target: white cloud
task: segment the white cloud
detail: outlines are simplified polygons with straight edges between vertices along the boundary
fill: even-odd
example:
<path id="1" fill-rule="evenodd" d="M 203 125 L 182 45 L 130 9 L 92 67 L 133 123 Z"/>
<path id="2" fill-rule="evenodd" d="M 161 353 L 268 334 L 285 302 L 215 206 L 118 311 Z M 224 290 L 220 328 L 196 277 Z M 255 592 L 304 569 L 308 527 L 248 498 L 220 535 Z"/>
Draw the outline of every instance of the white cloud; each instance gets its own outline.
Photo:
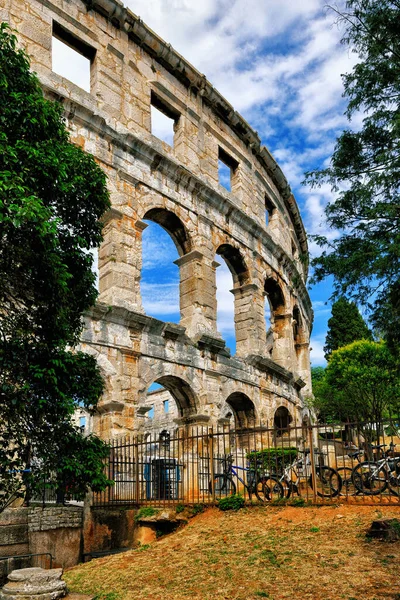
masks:
<path id="1" fill-rule="evenodd" d="M 90 61 L 86 58 L 59 40 L 53 37 L 52 40 L 52 70 L 56 73 L 68 79 L 80 87 L 90 93 Z"/>
<path id="2" fill-rule="evenodd" d="M 223 336 L 230 337 L 235 337 L 234 314 L 234 296 L 230 291 L 233 287 L 233 282 L 231 273 L 224 260 L 222 259 L 216 273 L 217 297 L 217 329 Z"/>
<path id="3" fill-rule="evenodd" d="M 141 283 L 141 291 L 143 304 L 146 314 L 156 317 L 161 317 L 166 315 L 179 314 L 179 284 L 175 283 L 156 283 L 152 284 L 148 283 Z"/>
<path id="4" fill-rule="evenodd" d="M 326 361 L 324 355 L 324 349 L 323 351 L 324 342 L 321 337 L 323 336 L 311 337 L 311 350 L 310 354 L 311 362 L 311 366 L 326 366 Z M 325 338 L 325 336 L 322 337 Z"/>
<path id="5" fill-rule="evenodd" d="M 148 227 L 144 231 L 142 235 L 142 257 L 144 270 L 159 269 L 167 266 L 172 267 L 174 261 L 180 257 L 170 236 L 158 225 L 147 220 Z M 179 269 L 175 265 L 176 274 L 179 279 Z"/>

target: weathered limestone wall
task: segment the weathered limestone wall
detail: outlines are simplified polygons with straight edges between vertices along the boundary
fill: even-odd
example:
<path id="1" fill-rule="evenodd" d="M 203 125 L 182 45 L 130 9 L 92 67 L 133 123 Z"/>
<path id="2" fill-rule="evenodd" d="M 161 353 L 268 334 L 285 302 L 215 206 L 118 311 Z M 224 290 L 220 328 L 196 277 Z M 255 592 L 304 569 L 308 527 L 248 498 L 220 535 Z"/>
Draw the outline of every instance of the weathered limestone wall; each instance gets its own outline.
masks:
<path id="1" fill-rule="evenodd" d="M 47 95 L 63 103 L 72 140 L 94 155 L 107 174 L 113 207 L 105 217 L 104 242 L 99 250 L 100 300 L 87 317 L 81 347 L 96 356 L 108 384 L 93 428 L 105 438 L 140 430 L 143 419 L 138 419 L 149 386 L 156 380 L 173 395 L 182 424 L 219 422 L 231 409 L 240 428 L 258 420 L 271 426 L 276 408 L 286 406 L 297 423 L 305 417 L 304 396 L 310 392 L 309 339 L 313 315 L 305 283 L 307 275 L 307 241 L 297 206 L 283 173 L 256 133 L 204 77 L 117 0 L 2 0 L 0 16 L 17 30 L 20 43 L 27 49 Z M 165 323 L 144 314 L 141 298 L 142 236 L 147 220 L 156 222 L 169 232 L 181 257 L 176 261 L 180 272 L 180 324 Z M 216 325 L 216 270 L 223 259 L 232 271 L 237 349 L 235 357 L 230 357 Z M 91 58 L 90 93 L 52 71 L 52 33 Z M 175 121 L 172 147 L 151 134 L 151 105 L 159 107 Z M 218 157 L 224 157 L 231 165 L 231 193 L 218 182 Z M 267 336 L 263 305 L 267 296 L 271 309 L 271 330 Z"/>
<path id="2" fill-rule="evenodd" d="M 78 564 L 81 557 L 82 549 L 83 507 L 67 506 L 69 507 L 49 507 L 45 508 L 37 507 L 23 507 L 7 509 L 0 514 L 0 556 L 13 556 L 27 554 L 35 554 L 50 553 L 53 558 L 53 566 L 66 568 Z"/>
<path id="3" fill-rule="evenodd" d="M 96 552 L 106 552 L 123 548 L 130 548 L 134 546 L 134 535 L 137 525 L 134 518 L 137 511 L 133 509 L 90 509 L 88 506 L 85 513 L 84 530 L 84 545 L 83 552 L 86 556 Z"/>

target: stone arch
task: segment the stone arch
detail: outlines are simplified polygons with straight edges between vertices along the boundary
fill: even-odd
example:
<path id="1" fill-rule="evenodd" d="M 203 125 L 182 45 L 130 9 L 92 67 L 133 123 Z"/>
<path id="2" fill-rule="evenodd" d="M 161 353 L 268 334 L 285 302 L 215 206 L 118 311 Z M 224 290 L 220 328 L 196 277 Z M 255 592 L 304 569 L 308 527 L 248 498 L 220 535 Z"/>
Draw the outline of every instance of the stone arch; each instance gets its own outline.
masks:
<path id="1" fill-rule="evenodd" d="M 239 249 L 227 243 L 222 243 L 216 251 L 216 254 L 223 257 L 232 275 L 234 287 L 239 287 L 248 283 L 250 278 L 249 271 L 242 254 Z"/>
<path id="2" fill-rule="evenodd" d="M 296 304 L 293 309 L 293 318 L 292 322 L 293 330 L 293 337 L 295 345 L 299 343 L 301 343 L 302 339 L 301 330 L 302 332 L 302 320 L 300 311 L 298 306 Z"/>
<path id="3" fill-rule="evenodd" d="M 156 207 L 148 210 L 143 216 L 143 220 L 149 220 L 161 226 L 171 237 L 176 247 L 180 257 L 192 251 L 192 243 L 186 228 L 178 216 L 173 212 L 161 207 Z"/>
<path id="4" fill-rule="evenodd" d="M 242 392 L 232 392 L 225 401 L 231 408 L 233 412 L 235 420 L 235 425 L 237 429 L 244 429 L 255 426 L 256 422 L 256 413 L 254 404 L 248 396 Z"/>
<path id="5" fill-rule="evenodd" d="M 244 312 L 243 307 L 246 302 L 251 300 L 253 290 L 249 289 L 250 275 L 249 270 L 242 252 L 234 246 L 225 242 L 217 246 L 216 255 L 221 256 L 227 268 L 218 270 L 217 273 L 217 293 L 226 311 L 225 317 L 219 311 L 219 305 L 217 300 L 218 319 L 223 318 L 225 325 L 230 322 L 235 331 L 235 341 L 233 344 L 233 338 L 230 347 L 232 352 L 234 343 L 236 346 L 234 353 L 240 355 L 244 355 L 248 354 L 248 344 L 249 321 L 253 321 L 253 315 L 248 311 Z M 226 280 L 227 270 L 232 277 L 233 285 Z M 243 327 L 243 321 L 247 321 L 247 325 Z M 229 291 L 234 295 L 233 300 Z M 225 283 L 221 283 L 220 276 Z"/>
<path id="6" fill-rule="evenodd" d="M 284 314 L 285 308 L 285 298 L 282 289 L 280 285 L 275 279 L 271 277 L 267 277 L 264 284 L 264 290 L 267 297 L 270 305 L 271 311 L 274 315 Z"/>
<path id="7" fill-rule="evenodd" d="M 277 435 L 282 435 L 287 433 L 293 420 L 293 418 L 290 412 L 286 406 L 281 405 L 276 409 L 274 414 L 273 425 Z"/>
<path id="8" fill-rule="evenodd" d="M 268 304 L 265 308 L 266 334 L 266 349 L 274 361 L 283 366 L 288 365 L 293 353 L 293 346 L 291 326 L 292 316 L 286 309 L 285 295 L 281 285 L 275 278 L 268 276 L 264 283 L 264 291 Z M 268 325 L 268 311 L 269 315 L 270 327 Z"/>
<path id="9" fill-rule="evenodd" d="M 198 410 L 198 405 L 199 405 L 197 397 L 192 388 L 187 382 L 180 377 L 173 375 L 161 375 L 153 380 L 153 383 L 158 383 L 168 391 L 176 403 L 180 416 L 185 417 L 191 416 L 196 414 Z"/>

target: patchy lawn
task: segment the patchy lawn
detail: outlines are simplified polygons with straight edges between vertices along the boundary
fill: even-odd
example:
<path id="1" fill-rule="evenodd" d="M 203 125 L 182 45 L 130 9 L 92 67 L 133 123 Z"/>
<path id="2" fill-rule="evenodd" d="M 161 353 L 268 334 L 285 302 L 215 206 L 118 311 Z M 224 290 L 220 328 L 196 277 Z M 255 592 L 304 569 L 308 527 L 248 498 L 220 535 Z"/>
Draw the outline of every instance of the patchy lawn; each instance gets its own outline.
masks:
<path id="1" fill-rule="evenodd" d="M 65 578 L 71 591 L 98 595 L 98 600 L 175 600 L 188 598 L 198 600 L 244 600 L 266 598 L 273 600 L 289 599 L 338 600 L 400 600 L 400 577 L 399 572 L 400 542 L 369 541 L 365 534 L 373 519 L 400 516 L 400 508 L 344 505 L 336 507 L 250 507 L 235 513 L 223 513 L 216 508 L 212 508 L 192 519 L 186 527 L 173 534 L 160 539 L 150 546 L 93 561 L 76 567 L 65 573 Z"/>

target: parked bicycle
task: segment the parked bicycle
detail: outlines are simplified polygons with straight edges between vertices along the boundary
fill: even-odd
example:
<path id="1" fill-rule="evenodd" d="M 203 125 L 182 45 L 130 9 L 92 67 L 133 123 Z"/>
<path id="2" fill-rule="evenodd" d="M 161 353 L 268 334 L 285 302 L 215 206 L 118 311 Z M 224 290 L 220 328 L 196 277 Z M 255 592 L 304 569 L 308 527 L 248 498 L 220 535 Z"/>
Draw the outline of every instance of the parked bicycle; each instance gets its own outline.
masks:
<path id="1" fill-rule="evenodd" d="M 233 477 L 237 478 L 247 490 L 250 500 L 254 493 L 260 502 L 264 503 L 279 498 L 283 497 L 283 489 L 281 483 L 273 476 L 262 472 L 259 462 L 256 464 L 256 468 L 247 467 L 243 467 L 233 464 L 233 457 L 231 453 L 223 459 L 223 473 L 215 474 L 213 481 L 209 481 L 209 489 L 210 493 L 214 492 L 217 496 L 232 495 L 236 493 L 236 484 Z M 238 471 L 244 472 L 242 478 Z"/>
<path id="2" fill-rule="evenodd" d="M 288 498 L 292 495 L 296 494 L 300 497 L 300 486 L 302 481 L 305 481 L 312 490 L 315 488 L 316 492 L 319 497 L 325 497 L 333 498 L 339 494 L 342 486 L 342 481 L 338 472 L 333 468 L 323 464 L 323 453 L 318 450 L 314 450 L 314 456 L 319 457 L 319 464 L 315 466 L 315 482 L 312 473 L 312 467 L 309 448 L 299 452 L 305 455 L 303 457 L 297 458 L 289 465 L 285 467 L 282 476 L 277 481 L 281 484 L 282 490 L 282 497 Z M 275 484 L 270 483 L 272 489 L 266 488 L 263 495 L 268 496 L 274 488 Z"/>
<path id="3" fill-rule="evenodd" d="M 400 496 L 400 457 L 389 456 L 394 453 L 396 444 L 390 443 L 388 451 L 382 450 L 388 445 L 382 444 L 371 446 L 371 448 L 379 453 L 383 451 L 383 458 L 375 461 L 365 461 L 355 466 L 352 472 L 352 477 L 354 485 L 358 491 L 368 495 L 377 495 L 381 494 L 388 488 L 391 493 L 397 496 Z"/>
<path id="4" fill-rule="evenodd" d="M 355 487 L 353 479 L 353 467 L 344 466 L 337 469 L 337 470 L 342 480 L 342 486 L 341 495 L 346 496 L 358 495 L 361 492 Z M 359 465 L 362 461 L 361 460 L 365 450 L 354 447 L 347 450 L 347 455 L 352 461 L 353 465 L 355 460 Z"/>

